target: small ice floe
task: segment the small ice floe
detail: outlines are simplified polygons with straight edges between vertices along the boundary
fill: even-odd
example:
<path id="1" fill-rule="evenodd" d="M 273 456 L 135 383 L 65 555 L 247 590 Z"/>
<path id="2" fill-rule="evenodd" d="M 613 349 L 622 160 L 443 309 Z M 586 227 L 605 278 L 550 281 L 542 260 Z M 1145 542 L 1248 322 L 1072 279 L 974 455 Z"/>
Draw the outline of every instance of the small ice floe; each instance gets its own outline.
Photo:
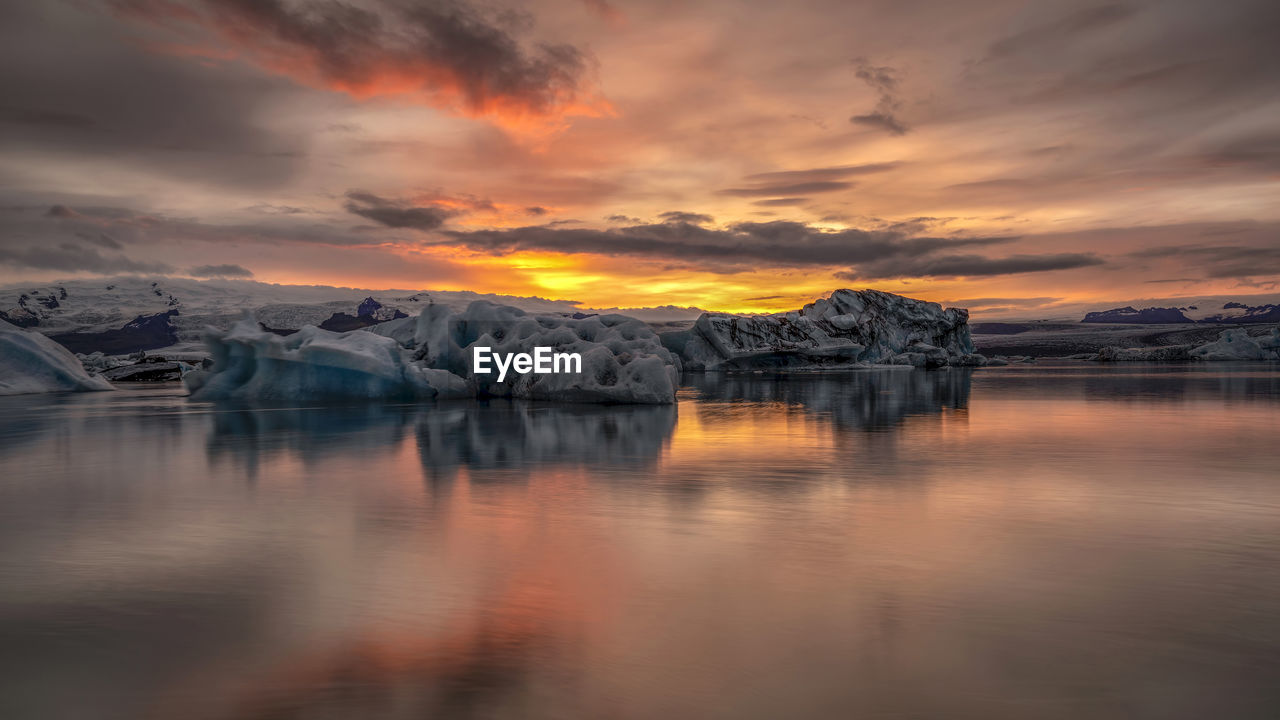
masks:
<path id="1" fill-rule="evenodd" d="M 86 372 L 78 358 L 67 349 L 35 331 L 25 330 L 5 321 L 0 321 L 0 395 L 9 395 L 71 391 L 105 391 L 114 389 L 112 385 L 102 377 Z"/>

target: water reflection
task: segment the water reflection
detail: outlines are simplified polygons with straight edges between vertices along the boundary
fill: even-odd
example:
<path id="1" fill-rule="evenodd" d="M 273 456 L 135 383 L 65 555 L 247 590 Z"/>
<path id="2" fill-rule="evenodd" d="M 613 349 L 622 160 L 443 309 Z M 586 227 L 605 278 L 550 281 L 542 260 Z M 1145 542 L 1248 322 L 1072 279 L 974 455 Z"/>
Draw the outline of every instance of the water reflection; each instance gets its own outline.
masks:
<path id="1" fill-rule="evenodd" d="M 1200 401 L 1237 403 L 1270 402 L 1280 395 L 1280 374 L 1270 365 L 1259 363 L 1176 364 L 1128 363 L 1101 365 L 1086 363 L 1056 363 L 1043 361 L 1034 365 L 1003 368 L 995 372 L 985 371 L 977 375 L 986 392 L 1004 395 L 1024 395 L 1034 392 L 1038 397 L 1049 399 L 1080 397 L 1107 401 L 1173 403 Z"/>
<path id="2" fill-rule="evenodd" d="M 461 467 L 470 469 L 475 479 L 504 479 L 503 470 L 512 471 L 516 477 L 527 477 L 530 470 L 546 465 L 569 465 L 601 470 L 620 467 L 637 468 L 655 463 L 676 429 L 676 406 L 560 406 L 496 402 L 478 406 L 450 406 L 423 413 L 417 419 L 416 436 L 420 457 L 430 480 L 452 479 Z"/>
<path id="3" fill-rule="evenodd" d="M 1280 386 L 1262 369 L 1204 372 L 1045 366 L 999 370 L 695 377 L 677 408 L 580 408 L 510 403 L 253 409 L 191 404 L 172 390 L 0 402 L 0 718 L 270 718 L 667 717 L 1272 718 L 1280 701 L 1272 670 L 1280 661 L 1280 444 Z"/>
<path id="4" fill-rule="evenodd" d="M 464 468 L 474 480 L 526 479 L 530 470 L 550 465 L 587 468 L 597 471 L 653 465 L 669 442 L 676 427 L 676 406 L 627 406 L 555 405 L 500 400 L 491 402 L 408 405 L 365 405 L 295 408 L 211 406 L 213 421 L 207 444 L 210 465 L 230 463 L 240 466 L 250 479 L 257 479 L 264 464 L 282 456 L 294 457 L 306 467 L 319 469 L 330 458 L 358 453 L 386 452 L 410 439 L 417 450 L 427 481 L 451 480 Z"/>
<path id="5" fill-rule="evenodd" d="M 295 456 L 307 467 L 318 468 L 326 459 L 361 452 L 377 453 L 402 442 L 421 410 L 419 406 L 373 404 L 295 408 L 287 407 L 249 407 L 227 404 L 210 405 L 212 425 L 208 434 L 207 449 L 210 464 L 217 467 L 225 462 L 241 467 L 250 479 L 258 479 L 263 464 L 283 455 Z"/>
<path id="6" fill-rule="evenodd" d="M 895 368 L 823 373 L 776 374 L 711 374 L 691 376 L 688 381 L 700 400 L 726 402 L 782 403 L 799 406 L 843 429 L 888 430 L 900 424 L 906 417 L 935 415 L 946 409 L 958 410 L 967 407 L 973 370 L 958 368 L 934 372 L 915 372 L 909 369 Z"/>

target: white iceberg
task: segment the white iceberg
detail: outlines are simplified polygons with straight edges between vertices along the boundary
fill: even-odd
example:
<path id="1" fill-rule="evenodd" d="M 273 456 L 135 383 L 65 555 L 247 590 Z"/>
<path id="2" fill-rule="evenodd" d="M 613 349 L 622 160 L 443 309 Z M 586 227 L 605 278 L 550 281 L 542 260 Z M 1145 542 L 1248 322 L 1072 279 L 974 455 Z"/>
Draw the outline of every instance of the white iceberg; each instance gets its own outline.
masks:
<path id="1" fill-rule="evenodd" d="M 1254 337 L 1250 337 L 1246 329 L 1241 328 L 1222 331 L 1217 340 L 1190 350 L 1190 355 L 1196 359 L 1210 361 L 1256 360 L 1280 360 L 1280 328 L 1272 328 L 1269 334 Z"/>
<path id="2" fill-rule="evenodd" d="M 644 322 L 623 315 L 601 315 L 579 319 L 546 315 L 531 315 L 517 308 L 477 300 L 461 313 L 452 313 L 438 306 L 428 306 L 417 318 L 413 340 L 415 356 L 430 367 L 440 368 L 466 378 L 473 395 L 484 397 L 502 397 L 573 402 L 665 404 L 674 403 L 681 361 L 662 344 L 656 334 Z M 490 347 L 494 353 L 531 353 L 535 347 L 547 347 L 556 353 L 578 353 L 581 357 L 581 372 L 519 375 L 498 383 L 496 374 L 476 374 L 471 369 L 473 347 Z"/>
<path id="3" fill-rule="evenodd" d="M 968 326 L 967 311 L 874 290 L 838 290 L 830 296 L 790 312 L 754 316 L 704 312 L 690 330 L 662 334 L 663 343 L 678 353 L 688 369 L 746 369 L 768 367 L 798 367 L 855 364 L 908 364 L 923 367 L 985 364 L 985 358 L 975 353 Z"/>
<path id="4" fill-rule="evenodd" d="M 0 395 L 10 395 L 70 391 L 105 391 L 115 389 L 108 381 L 101 377 L 88 374 L 74 354 L 57 343 L 34 331 L 26 331 L 8 322 L 0 321 Z"/>
<path id="5" fill-rule="evenodd" d="M 1200 361 L 1268 361 L 1280 360 L 1280 328 L 1272 328 L 1269 333 L 1251 337 L 1245 327 L 1221 331 L 1217 340 L 1201 345 L 1177 345 L 1150 347 L 1126 348 L 1115 346 L 1105 347 L 1087 359 L 1104 362 L 1177 362 Z"/>
<path id="6" fill-rule="evenodd" d="M 212 356 L 212 368 L 188 372 L 183 379 L 195 400 L 247 400 L 272 402 L 323 399 L 420 399 L 465 395 L 465 385 L 460 378 L 410 362 L 408 354 L 392 339 L 361 331 L 337 333 L 306 325 L 296 333 L 284 337 L 262 330 L 253 318 L 245 318 L 224 333 L 210 330 L 204 338 Z"/>
<path id="7" fill-rule="evenodd" d="M 205 338 L 214 360 L 210 370 L 191 372 L 184 378 L 196 399 L 299 400 L 318 398 L 394 398 L 505 397 L 568 402 L 674 404 L 680 369 L 679 361 L 644 322 L 616 314 L 579 319 L 533 315 L 512 307 L 477 300 L 460 313 L 441 305 L 428 305 L 419 316 L 385 323 L 369 331 L 333 333 L 310 326 L 284 338 L 263 330 L 250 318 L 223 334 L 211 329 Z M 557 353 L 578 353 L 581 358 L 581 372 L 510 374 L 500 383 L 496 373 L 482 374 L 471 372 L 472 348 L 489 347 L 495 354 L 532 353 L 536 347 L 546 347 Z"/>

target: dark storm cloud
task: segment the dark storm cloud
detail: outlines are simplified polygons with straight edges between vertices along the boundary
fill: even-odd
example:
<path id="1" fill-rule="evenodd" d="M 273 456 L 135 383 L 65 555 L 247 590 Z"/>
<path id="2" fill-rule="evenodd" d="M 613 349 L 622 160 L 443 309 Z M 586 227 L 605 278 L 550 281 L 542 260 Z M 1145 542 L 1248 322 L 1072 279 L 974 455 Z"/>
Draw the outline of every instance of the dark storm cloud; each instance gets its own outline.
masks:
<path id="1" fill-rule="evenodd" d="M 902 103 L 897 94 L 899 82 L 897 69 L 887 66 L 878 66 L 871 64 L 866 58 L 858 58 L 854 60 L 855 76 L 877 92 L 878 99 L 873 112 L 855 115 L 850 118 L 851 123 L 882 129 L 893 135 L 903 135 L 910 129 L 896 114 L 901 111 Z"/>
<path id="2" fill-rule="evenodd" d="M 850 118 L 851 123 L 867 126 L 884 130 L 893 135 L 902 135 L 909 131 L 909 127 L 895 116 L 891 111 L 877 110 L 867 114 L 855 115 Z"/>
<path id="3" fill-rule="evenodd" d="M 124 247 L 111 236 L 105 233 L 94 233 L 78 231 L 74 235 L 81 240 L 107 249 L 120 250 Z"/>
<path id="4" fill-rule="evenodd" d="M 1262 133 L 1219 141 L 1195 139 L 1185 141 L 1178 152 L 1143 149 L 1131 151 L 1127 158 L 1116 152 L 1111 165 L 1098 161 L 1038 163 L 1024 167 L 1025 174 L 986 178 L 948 185 L 943 188 L 951 199 L 1016 207 L 1020 203 L 1047 197 L 1057 201 L 1094 198 L 1106 192 L 1144 192 L 1150 189 L 1265 182 L 1280 171 L 1280 136 Z"/>
<path id="5" fill-rule="evenodd" d="M 251 278 L 254 274 L 249 270 L 239 265 L 233 264 L 219 264 L 217 265 L 202 265 L 189 268 L 184 272 L 192 277 L 213 278 Z"/>
<path id="6" fill-rule="evenodd" d="M 1004 298 L 998 297 L 980 297 L 978 298 L 969 298 L 953 299 L 940 301 L 944 306 L 967 307 L 987 307 L 998 306 L 1021 307 L 1038 307 L 1059 302 L 1065 298 L 1057 297 Z"/>
<path id="7" fill-rule="evenodd" d="M 839 180 L 850 177 L 884 172 L 889 171 L 901 166 L 899 162 L 884 162 L 855 165 L 760 173 L 749 175 L 745 179 L 750 182 L 771 184 L 780 183 L 800 183 Z"/>
<path id="8" fill-rule="evenodd" d="M 122 250 L 124 246 L 111 235 L 93 228 L 90 220 L 80 213 L 62 204 L 53 204 L 42 216 L 53 220 L 58 228 L 67 230 L 79 241 L 110 250 Z M 12 232 L 15 237 L 31 236 L 21 231 L 14 232 L 14 226 L 10 223 L 0 223 L 0 228 Z M 22 213 L 22 208 L 10 208 L 10 213 Z M 13 220 L 13 214 L 6 214 L 5 220 Z M 42 234 L 37 231 L 36 236 Z"/>
<path id="9" fill-rule="evenodd" d="M 261 122 L 268 105 L 291 96 L 284 81 L 264 79 L 237 66 L 217 70 L 195 62 L 159 56 L 121 38 L 110 19 L 99 15 L 100 6 L 78 3 L 10 3 L 0 18 L 0 129 L 0 153 L 17 151 L 37 162 L 86 165 L 101 161 L 113 169 L 148 175 L 148 180 L 179 180 L 199 184 L 258 189 L 276 187 L 292 177 L 306 149 L 305 136 L 266 128 Z"/>
<path id="10" fill-rule="evenodd" d="M 68 243 L 53 246 L 42 244 L 16 247 L 0 246 L 0 265 L 7 265 L 20 268 L 38 270 L 52 270 L 66 272 L 85 272 L 102 274 L 121 273 L 171 273 L 174 268 L 163 263 L 137 261 L 123 255 L 103 255 L 94 250 Z"/>
<path id="11" fill-rule="evenodd" d="M 348 202 L 344 205 L 347 211 L 391 228 L 404 228 L 420 230 L 433 230 L 441 227 L 450 218 L 460 214 L 457 210 L 437 205 L 411 205 L 404 201 L 387 199 L 370 193 L 355 191 L 347 192 Z"/>
<path id="12" fill-rule="evenodd" d="M 866 281 L 914 277 L 981 277 L 1072 269 L 1104 264 L 1103 260 L 1095 255 L 1086 253 L 1065 253 L 1038 255 L 1018 254 L 1000 258 L 992 258 L 975 255 L 957 255 L 929 256 L 909 255 L 888 258 L 861 265 L 847 272 L 837 273 L 837 277 L 848 280 Z"/>
<path id="13" fill-rule="evenodd" d="M 1280 246 L 1273 235 L 1269 243 L 1258 245 L 1236 244 L 1226 245 L 1189 244 L 1176 246 L 1155 247 L 1133 252 L 1131 257 L 1151 259 L 1178 259 L 1202 271 L 1207 278 L 1244 278 L 1280 274 Z"/>
<path id="14" fill-rule="evenodd" d="M 293 215 L 272 216 L 259 223 L 212 223 L 193 218 L 181 218 L 124 207 L 104 206 L 62 206 L 59 216 L 51 217 L 47 207 L 11 205 L 7 207 L 0 206 L 0 246 L 14 247 L 28 243 L 43 243 L 53 246 L 62 243 L 88 243 L 104 248 L 168 246 L 187 241 L 225 245 L 232 243 L 249 243 L 273 245 L 298 245 L 349 246 L 374 245 L 405 240 L 389 229 L 376 232 L 354 231 L 332 222 L 303 222 Z"/>
<path id="15" fill-rule="evenodd" d="M 96 124 L 93 118 L 86 115 L 64 112 L 28 108 L 6 107 L 0 107 L 0 121 L 7 123 L 22 125 L 47 126 L 59 126 L 72 129 L 84 129 L 92 127 Z"/>
<path id="16" fill-rule="evenodd" d="M 785 196 L 819 193 L 834 192 L 854 187 L 855 183 L 843 181 L 815 181 L 809 182 L 774 184 L 766 184 L 753 187 L 729 188 L 719 191 L 723 195 L 742 197 Z"/>
<path id="17" fill-rule="evenodd" d="M 295 215 L 307 213 L 312 211 L 305 208 L 287 205 L 280 205 L 268 203 L 258 203 L 244 209 L 259 213 L 270 215 Z"/>
<path id="18" fill-rule="evenodd" d="M 157 24 L 200 27 L 240 50 L 269 72 L 285 74 L 306 85 L 320 84 L 357 95 L 415 94 L 434 105 L 460 104 L 469 111 L 479 113 L 510 107 L 533 113 L 550 113 L 579 94 L 579 82 L 588 64 L 586 55 L 571 44 L 542 44 L 524 48 L 510 32 L 516 15 L 487 12 L 462 0 L 444 0 L 426 3 L 371 3 L 360 5 L 334 0 L 321 3 L 287 3 L 282 0 L 193 0 L 158 3 L 147 0 L 121 0 L 115 4 L 123 16 Z"/>
<path id="19" fill-rule="evenodd" d="M 746 176 L 747 186 L 720 190 L 720 194 L 739 197 L 760 197 L 781 196 L 772 204 L 780 206 L 794 203 L 788 202 L 806 194 L 833 192 L 853 188 L 856 184 L 846 178 L 886 172 L 901 166 L 897 161 L 856 165 L 838 166 L 758 173 Z M 755 202 L 756 205 L 769 205 L 770 201 Z"/>
<path id="20" fill-rule="evenodd" d="M 1280 134 L 1259 134 L 1234 138 L 1207 152 L 1201 156 L 1206 166 L 1213 168 L 1223 168 L 1250 169 L 1267 174 L 1280 173 Z"/>
<path id="21" fill-rule="evenodd" d="M 808 203 L 810 199 L 805 197 L 784 197 L 782 198 L 775 198 L 753 201 L 751 204 L 755 206 L 766 207 L 778 207 L 799 206 Z"/>
<path id="22" fill-rule="evenodd" d="M 711 215 L 681 211 L 668 211 L 660 214 L 659 217 L 665 222 L 687 223 L 697 225 L 701 225 L 713 223 L 714 219 Z"/>
<path id="23" fill-rule="evenodd" d="M 1237 0 L 1218 6 L 1189 3 L 1150 3 L 1132 7 L 1119 2 L 1083 8 L 1038 6 L 1027 14 L 1034 19 L 1025 28 L 993 42 L 984 57 L 972 69 L 971 80 L 996 83 L 1013 91 L 1011 100 L 1025 104 L 1087 104 L 1079 109 L 1090 114 L 1100 106 L 1106 110 L 1095 118 L 1116 133 L 1128 118 L 1144 119 L 1142 138 L 1151 143 L 1153 132 L 1165 128 L 1182 131 L 1211 125 L 1232 114 L 1230 106 L 1255 107 L 1270 103 L 1280 79 L 1280 44 L 1275 42 L 1274 28 L 1280 25 L 1280 5 L 1270 0 Z M 1090 52 L 1081 52 L 1082 43 L 1089 43 Z"/>
<path id="24" fill-rule="evenodd" d="M 771 222 L 741 222 L 724 229 L 712 229 L 689 223 L 675 222 L 631 226 L 606 230 L 536 226 L 507 229 L 442 232 L 445 244 L 462 245 L 474 250 L 498 254 L 529 250 L 568 253 L 587 253 L 614 256 L 641 256 L 697 264 L 704 269 L 737 271 L 746 266 L 844 266 L 906 256 L 923 255 L 958 247 L 989 246 L 1013 241 L 1011 237 L 951 238 L 908 237 L 900 233 L 851 229 L 831 232 L 799 222 L 775 221 Z"/>
<path id="25" fill-rule="evenodd" d="M 897 70 L 888 66 L 874 66 L 865 58 L 858 58 L 854 60 L 855 66 L 855 76 L 866 83 L 870 87 L 882 93 L 892 93 L 896 91 L 898 86 Z"/>
<path id="26" fill-rule="evenodd" d="M 72 218 L 80 216 L 76 212 L 61 204 L 53 204 L 45 214 L 46 217 L 57 218 Z"/>

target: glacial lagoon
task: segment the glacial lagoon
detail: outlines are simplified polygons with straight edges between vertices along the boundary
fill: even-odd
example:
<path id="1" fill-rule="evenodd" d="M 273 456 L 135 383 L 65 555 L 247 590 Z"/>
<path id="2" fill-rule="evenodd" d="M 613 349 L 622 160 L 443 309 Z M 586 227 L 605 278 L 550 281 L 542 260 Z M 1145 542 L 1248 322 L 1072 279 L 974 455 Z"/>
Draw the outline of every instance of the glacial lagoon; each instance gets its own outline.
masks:
<path id="1" fill-rule="evenodd" d="M 501 402 L 246 408 L 188 401 L 175 385 L 140 386 L 116 392 L 0 397 L 0 718 L 680 718 L 1274 718 L 1280 695 L 1280 368 L 1263 364 L 1181 366 L 1050 364 L 990 369 L 690 376 L 676 406 L 588 407 Z"/>

